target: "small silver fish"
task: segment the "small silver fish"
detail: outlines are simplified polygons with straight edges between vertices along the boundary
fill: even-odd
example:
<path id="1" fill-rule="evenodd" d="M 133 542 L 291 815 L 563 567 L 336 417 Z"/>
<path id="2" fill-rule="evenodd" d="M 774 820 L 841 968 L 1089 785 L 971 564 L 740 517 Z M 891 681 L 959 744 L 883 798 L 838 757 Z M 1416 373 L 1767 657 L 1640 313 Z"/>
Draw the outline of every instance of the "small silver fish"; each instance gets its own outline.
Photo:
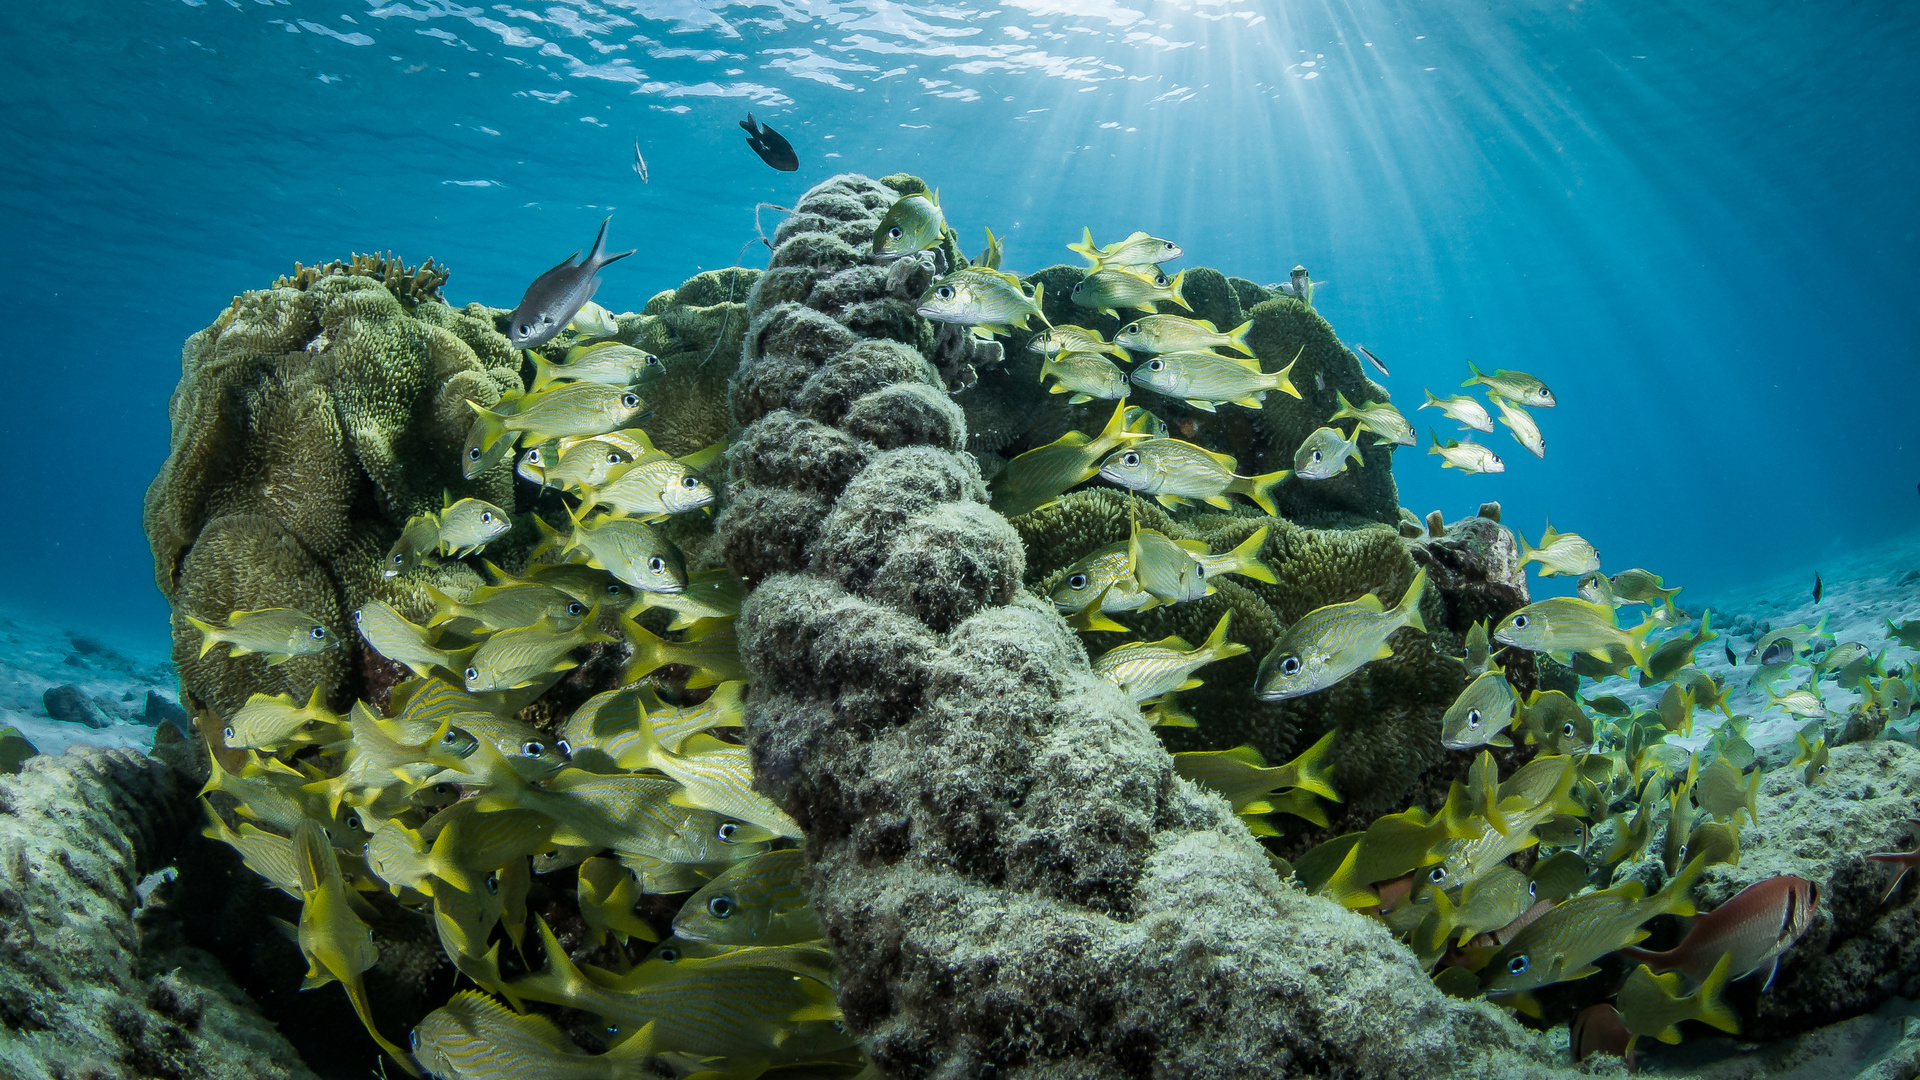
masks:
<path id="1" fill-rule="evenodd" d="M 1134 369 L 1130 377 L 1135 384 L 1169 396 L 1183 399 L 1194 408 L 1213 413 L 1216 403 L 1224 402 L 1257 409 L 1262 407 L 1268 392 L 1278 390 L 1300 399 L 1300 394 L 1288 378 L 1294 362 L 1271 374 L 1262 373 L 1259 359 L 1231 357 L 1206 351 L 1187 350 L 1158 354 Z"/>
<path id="2" fill-rule="evenodd" d="M 1448 440 L 1444 444 L 1430 428 L 1433 443 L 1427 453 L 1443 457 L 1443 468 L 1457 468 L 1466 473 L 1498 473 L 1506 470 L 1502 459 L 1485 446 L 1470 441 Z"/>
<path id="3" fill-rule="evenodd" d="M 1444 399 L 1435 397 L 1430 390 L 1423 388 L 1426 398 L 1426 402 L 1417 408 L 1422 409 L 1432 407 L 1467 427 L 1485 433 L 1492 433 L 1495 429 L 1493 419 L 1484 406 L 1475 399 L 1464 395 Z"/>
<path id="4" fill-rule="evenodd" d="M 1462 383 L 1463 387 L 1478 384 L 1485 385 L 1492 396 L 1529 407 L 1552 408 L 1558 404 L 1553 394 L 1538 378 L 1523 372 L 1497 370 L 1491 375 L 1482 372 L 1469 361 L 1469 367 L 1474 375 Z"/>
<path id="5" fill-rule="evenodd" d="M 1512 406 L 1505 398 L 1496 396 L 1492 400 L 1501 413 L 1500 423 L 1508 427 L 1516 441 L 1537 457 L 1544 457 L 1544 438 L 1535 422 L 1525 409 Z"/>
<path id="6" fill-rule="evenodd" d="M 507 338 L 515 349 L 530 349 L 548 343 L 565 328 L 585 303 L 591 300 L 599 285 L 598 272 L 611 263 L 634 253 L 636 249 L 613 255 L 606 254 L 605 243 L 610 216 L 603 223 L 586 260 L 580 260 L 578 251 L 561 263 L 536 278 L 508 319 Z"/>
<path id="7" fill-rule="evenodd" d="M 982 267 L 969 267 L 951 273 L 935 281 L 920 299 L 916 309 L 920 316 L 940 322 L 971 326 L 975 336 L 985 338 L 1008 333 L 1014 328 L 1026 329 L 1031 318 L 1038 317 L 1043 324 L 1047 322 L 1042 310 L 1043 284 L 1036 282 L 1033 296 L 1028 298 L 1019 279 L 1003 272 Z"/>
<path id="8" fill-rule="evenodd" d="M 1102 353 L 1074 351 L 1060 353 L 1043 361 L 1041 373 L 1043 379 L 1050 376 L 1057 381 L 1049 388 L 1051 393 L 1071 393 L 1070 403 L 1076 404 L 1095 399 L 1113 400 L 1126 398 L 1129 386 L 1127 375 Z"/>
<path id="9" fill-rule="evenodd" d="M 634 161 L 633 166 L 634 170 L 644 184 L 649 183 L 649 172 L 647 164 L 642 154 L 640 144 L 636 138 L 634 146 Z"/>
<path id="10" fill-rule="evenodd" d="M 1101 247 L 1095 247 L 1090 228 L 1083 228 L 1083 240 L 1078 244 L 1069 244 L 1067 248 L 1092 262 L 1092 270 L 1098 270 L 1104 265 L 1131 267 L 1144 267 L 1178 258 L 1184 253 L 1174 242 L 1152 236 L 1142 231 L 1135 231 L 1120 241 Z"/>
<path id="11" fill-rule="evenodd" d="M 1192 309 L 1182 295 L 1185 271 L 1181 271 L 1170 280 L 1156 271 L 1151 275 L 1115 266 L 1092 271 L 1071 290 L 1070 298 L 1074 304 L 1118 317 L 1119 309 L 1137 309 L 1155 313 L 1157 303 L 1171 301 L 1188 310 Z"/>

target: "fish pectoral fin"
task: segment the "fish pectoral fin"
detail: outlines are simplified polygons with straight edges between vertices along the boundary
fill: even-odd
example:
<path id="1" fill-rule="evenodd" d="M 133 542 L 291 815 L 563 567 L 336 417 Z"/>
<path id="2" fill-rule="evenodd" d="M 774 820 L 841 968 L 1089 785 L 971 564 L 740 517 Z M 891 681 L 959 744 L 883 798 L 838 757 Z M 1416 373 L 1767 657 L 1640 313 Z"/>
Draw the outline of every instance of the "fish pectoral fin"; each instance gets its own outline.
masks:
<path id="1" fill-rule="evenodd" d="M 1168 508 L 1179 508 L 1188 504 L 1188 500 L 1180 496 L 1165 494 L 1153 496 L 1159 503 Z"/>
<path id="2" fill-rule="evenodd" d="M 1049 387 L 1049 393 L 1055 394 L 1066 393 L 1070 392 L 1070 388 L 1062 383 L 1056 383 Z"/>
<path id="3" fill-rule="evenodd" d="M 268 653 L 266 656 L 266 666 L 275 666 L 293 659 L 293 654 L 287 653 Z M 244 651 L 237 648 L 233 652 L 238 653 Z"/>
<path id="4" fill-rule="evenodd" d="M 1184 399 L 1189 406 L 1202 411 L 1212 413 L 1217 411 L 1214 403 L 1203 399 Z"/>
<path id="5" fill-rule="evenodd" d="M 1070 404 L 1079 404 L 1093 399 L 1091 395 L 1084 393 L 1075 393 L 1069 400 Z"/>

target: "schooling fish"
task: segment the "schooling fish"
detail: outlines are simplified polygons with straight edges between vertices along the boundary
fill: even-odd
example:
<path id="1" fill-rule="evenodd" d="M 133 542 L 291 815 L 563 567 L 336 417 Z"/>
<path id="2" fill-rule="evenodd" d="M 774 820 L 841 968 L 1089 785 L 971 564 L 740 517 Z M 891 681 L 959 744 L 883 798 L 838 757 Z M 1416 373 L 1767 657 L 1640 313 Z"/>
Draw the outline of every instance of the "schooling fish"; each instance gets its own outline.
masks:
<path id="1" fill-rule="evenodd" d="M 1101 352 L 1062 352 L 1044 360 L 1041 369 L 1042 380 L 1051 377 L 1057 381 L 1049 388 L 1051 393 L 1071 393 L 1070 404 L 1076 404 L 1095 399 L 1114 400 L 1127 398 L 1129 385 L 1127 375 Z"/>
<path id="2" fill-rule="evenodd" d="M 796 154 L 788 140 L 769 127 L 756 121 L 750 112 L 745 120 L 738 123 L 747 133 L 746 142 L 765 163 L 776 170 L 788 172 L 797 171 L 799 164 Z"/>
<path id="3" fill-rule="evenodd" d="M 1482 973 L 1482 990 L 1490 997 L 1518 994 L 1548 984 L 1583 978 L 1597 971 L 1595 960 L 1646 938 L 1642 924 L 1661 914 L 1690 915 L 1696 910 L 1688 895 L 1705 862 L 1697 858 L 1659 892 L 1648 898 L 1640 882 L 1631 880 L 1612 888 L 1575 897 L 1546 912 L 1495 954 Z"/>
<path id="4" fill-rule="evenodd" d="M 469 660 L 464 672 L 464 686 L 468 691 L 477 693 L 512 689 L 532 684 L 542 676 L 579 666 L 566 655 L 583 644 L 597 642 L 606 643 L 616 640 L 593 630 L 597 607 L 573 631 L 557 632 L 550 618 L 544 616 L 528 627 L 499 631 L 486 639 Z"/>
<path id="5" fill-rule="evenodd" d="M 1157 271 L 1145 273 L 1116 266 L 1110 266 L 1104 269 L 1093 270 L 1071 290 L 1070 299 L 1074 304 L 1117 317 L 1120 309 L 1134 309 L 1157 312 L 1156 303 L 1170 301 L 1190 311 L 1191 307 L 1182 294 L 1185 271 L 1181 271 L 1170 280 Z"/>
<path id="6" fill-rule="evenodd" d="M 1294 455 L 1294 475 L 1300 480 L 1318 480 L 1327 479 L 1345 472 L 1349 459 L 1357 466 L 1364 466 L 1364 460 L 1360 452 L 1359 437 L 1365 426 L 1357 424 L 1349 438 L 1334 427 L 1323 427 L 1314 431 L 1304 440 Z"/>
<path id="7" fill-rule="evenodd" d="M 1444 444 L 1431 428 L 1432 445 L 1428 451 L 1429 455 L 1440 455 L 1443 459 L 1443 468 L 1452 467 L 1467 473 L 1497 473 L 1506 471 L 1503 460 L 1487 447 L 1471 441 L 1447 440 Z"/>
<path id="8" fill-rule="evenodd" d="M 1475 399 L 1464 395 L 1443 399 L 1435 397 L 1429 389 L 1425 389 L 1426 402 L 1417 408 L 1423 409 L 1430 407 L 1437 408 L 1445 415 L 1469 428 L 1486 433 L 1495 431 L 1493 419 L 1484 406 Z"/>
<path id="9" fill-rule="evenodd" d="M 1418 608 L 1427 584 L 1426 568 L 1421 566 L 1399 603 L 1389 611 L 1372 592 L 1353 602 L 1333 604 L 1313 610 L 1285 630 L 1261 664 L 1255 686 L 1260 699 L 1273 702 L 1306 695 L 1339 682 L 1369 662 L 1393 655 L 1388 639 L 1404 626 L 1426 633 Z"/>
<path id="10" fill-rule="evenodd" d="M 1123 400 L 1115 405 L 1113 413 L 1101 431 L 1092 438 L 1080 431 L 1070 431 L 1047 445 L 1016 455 L 994 481 L 991 507 L 1009 519 L 1052 504 L 1064 492 L 1098 474 L 1103 459 L 1126 442 L 1152 436 L 1132 430 L 1132 424 L 1150 420 L 1154 415 L 1137 407 L 1128 408 Z"/>
<path id="11" fill-rule="evenodd" d="M 1788 767 L 1804 767 L 1802 771 L 1804 784 L 1811 786 L 1824 782 L 1829 766 L 1829 749 L 1823 736 L 1810 744 L 1804 734 L 1795 733 L 1799 751 Z"/>
<path id="12" fill-rule="evenodd" d="M 1343 393 L 1336 391 L 1339 409 L 1328 418 L 1330 424 L 1343 419 L 1354 419 L 1363 428 L 1377 437 L 1374 445 L 1417 445 L 1417 436 L 1410 423 L 1392 403 L 1368 401 L 1357 407 L 1345 398 Z"/>
<path id="13" fill-rule="evenodd" d="M 457 993 L 448 1003 L 430 1012 L 414 1029 L 412 1039 L 419 1064 L 439 1080 L 619 1080 L 649 1076 L 648 1060 L 655 1053 L 651 1024 L 640 1029 L 603 1055 L 590 1055 L 571 1042 L 553 1021 L 542 1015 L 517 1013 L 482 992 L 468 990 Z"/>
<path id="14" fill-rule="evenodd" d="M 745 681 L 749 678 L 739 653 L 736 633 L 730 620 L 717 626 L 696 624 L 687 640 L 679 642 L 667 641 L 638 625 L 629 614 L 621 617 L 621 627 L 632 647 L 632 657 L 625 674 L 627 681 L 635 681 L 669 664 L 681 664 L 694 668 L 685 685 L 694 689 L 730 681 Z"/>
<path id="15" fill-rule="evenodd" d="M 438 516 L 440 553 L 458 558 L 480 551 L 489 543 L 510 531 L 512 524 L 510 515 L 499 507 L 480 499 L 464 498 L 444 508 Z"/>
<path id="16" fill-rule="evenodd" d="M 1236 475 L 1237 462 L 1232 456 L 1209 451 L 1191 443 L 1167 437 L 1146 440 L 1109 455 L 1099 468 L 1100 475 L 1113 483 L 1154 496 L 1161 504 L 1175 508 L 1196 499 L 1227 510 L 1232 504 L 1228 494 L 1244 494 L 1270 515 L 1278 515 L 1271 491 L 1290 476 L 1288 469 L 1256 476 Z"/>
<path id="17" fill-rule="evenodd" d="M 610 215 L 602 224 L 590 251 L 584 262 L 577 251 L 563 262 L 536 278 L 508 319 L 507 338 L 514 349 L 531 349 L 545 344 L 558 335 L 593 296 L 599 285 L 598 272 L 613 262 L 635 253 L 636 249 L 613 255 L 607 255 L 605 244 Z"/>
<path id="18" fill-rule="evenodd" d="M 1062 324 L 1047 328 L 1034 336 L 1029 343 L 1028 350 L 1047 358 L 1070 352 L 1091 352 L 1111 355 L 1123 361 L 1131 359 L 1129 354 L 1116 343 L 1109 343 L 1096 331 L 1070 324 Z"/>
<path id="19" fill-rule="evenodd" d="M 1682 587 L 1666 588 L 1660 576 L 1639 568 L 1632 568 L 1613 575 L 1609 578 L 1614 597 L 1625 603 L 1661 604 L 1669 610 L 1673 609 L 1672 598 Z"/>
<path id="20" fill-rule="evenodd" d="M 805 866 L 804 853 L 798 849 L 773 851 L 734 863 L 684 902 L 673 922 L 674 936 L 690 940 L 724 945 L 764 947 L 803 943 L 821 938 L 823 929 L 808 901 L 803 880 Z"/>
<path id="21" fill-rule="evenodd" d="M 1171 241 L 1161 239 L 1140 231 L 1135 231 L 1122 240 L 1102 247 L 1095 247 L 1090 228 L 1083 228 L 1083 240 L 1077 244 L 1068 244 L 1067 248 L 1092 262 L 1091 270 L 1098 270 L 1104 265 L 1114 265 L 1126 267 L 1144 267 L 1178 258 L 1182 255 L 1182 249 Z"/>
<path id="22" fill-rule="evenodd" d="M 635 455 L 611 441 L 601 438 L 579 440 L 569 445 L 559 445 L 556 462 L 550 455 L 542 470 L 542 480 L 548 486 L 573 491 L 603 483 L 618 469 L 638 460 Z M 542 448 L 535 447 L 528 454 L 542 453 Z M 664 453 L 657 453 L 653 457 L 664 458 Z"/>
<path id="23" fill-rule="evenodd" d="M 1553 408 L 1557 403 L 1552 393 L 1540 379 L 1523 372 L 1497 370 L 1490 375 L 1482 372 L 1469 361 L 1468 365 L 1473 375 L 1460 386 L 1485 385 L 1491 395 L 1526 407 Z"/>
<path id="24" fill-rule="evenodd" d="M 1537 457 L 1544 458 L 1544 438 L 1535 422 L 1525 410 L 1509 404 L 1506 399 L 1497 396 L 1492 399 L 1501 413 L 1500 423 L 1508 427 L 1516 441 Z"/>
<path id="25" fill-rule="evenodd" d="M 1671 1045 L 1682 1041 L 1677 1024 L 1686 1020 L 1698 1020 L 1732 1034 L 1740 1032 L 1737 1015 L 1720 999 L 1733 958 L 1722 955 L 1692 995 L 1682 996 L 1683 980 L 1679 974 L 1656 975 L 1645 965 L 1635 968 L 1620 991 L 1617 1000 L 1621 1023 L 1636 1038 L 1650 1036 Z"/>
<path id="26" fill-rule="evenodd" d="M 1658 953 L 1631 946 L 1620 951 L 1630 962 L 1644 964 L 1654 972 L 1680 971 L 1696 985 L 1705 984 L 1719 961 L 1730 958 L 1728 982 L 1764 969 L 1763 994 L 1772 981 L 1780 957 L 1810 927 L 1819 898 L 1818 886 L 1802 877 L 1779 875 L 1754 883 L 1692 923 L 1684 940 L 1673 949 Z"/>
<path id="27" fill-rule="evenodd" d="M 871 241 L 871 251 L 874 256 L 886 259 L 897 259 L 937 246 L 948 228 L 936 192 L 931 195 L 920 193 L 907 194 L 896 199 L 877 227 Z"/>
<path id="28" fill-rule="evenodd" d="M 421 677 L 429 676 L 434 668 L 457 672 L 463 666 L 460 652 L 436 648 L 429 642 L 429 630 L 409 621 L 388 603 L 373 599 L 351 614 L 354 624 L 361 636 L 373 650 L 387 659 L 404 665 Z"/>
<path id="29" fill-rule="evenodd" d="M 1594 724 L 1573 698 L 1558 690 L 1543 692 L 1536 689 L 1520 708 L 1521 723 L 1529 739 L 1543 748 L 1543 752 L 1556 755 L 1581 753 L 1591 749 L 1594 743 Z"/>
<path id="30" fill-rule="evenodd" d="M 645 592 L 640 594 L 640 611 L 662 609 L 674 612 L 675 618 L 666 626 L 670 631 L 687 629 L 706 619 L 729 619 L 738 615 L 746 592 L 745 583 L 727 567 L 721 567 L 689 574 L 684 588 L 677 593 Z"/>
<path id="31" fill-rule="evenodd" d="M 1248 652 L 1247 646 L 1225 640 L 1232 616 L 1231 610 L 1223 615 L 1205 642 L 1197 650 L 1175 635 L 1156 642 L 1131 642 L 1116 647 L 1094 660 L 1092 667 L 1095 674 L 1118 686 L 1138 704 L 1147 704 L 1171 693 L 1201 685 L 1201 681 L 1191 677 L 1194 671 L 1210 663 Z"/>
<path id="32" fill-rule="evenodd" d="M 293 831 L 292 840 L 302 902 L 297 935 L 300 949 L 310 965 L 301 989 L 313 989 L 339 980 L 357 1014 L 373 1040 L 411 1074 L 416 1075 L 410 1055 L 383 1037 L 373 1022 L 362 975 L 379 960 L 372 932 L 349 904 L 349 892 L 332 848 L 318 825 L 304 820 Z"/>
<path id="33" fill-rule="evenodd" d="M 1214 790 L 1227 799 L 1236 814 L 1261 815 L 1281 809 L 1275 796 L 1284 790 L 1299 789 L 1337 802 L 1343 801 L 1333 786 L 1326 757 L 1337 733 L 1330 732 L 1296 758 L 1282 766 L 1267 766 L 1263 755 L 1249 744 L 1229 750 L 1184 752 L 1173 755 L 1175 771 L 1184 778 Z"/>
<path id="34" fill-rule="evenodd" d="M 668 457 L 619 467 L 604 483 L 583 488 L 576 513 L 581 516 L 599 506 L 608 506 L 617 514 L 646 521 L 654 521 L 711 505 L 717 498 L 713 488 L 680 461 Z"/>
<path id="35" fill-rule="evenodd" d="M 567 551 L 578 549 L 588 552 L 590 564 L 603 569 L 625 584 L 644 592 L 678 592 L 685 587 L 687 578 L 682 555 L 654 526 L 632 519 L 601 516 L 575 524 L 568 540 Z"/>
<path id="36" fill-rule="evenodd" d="M 1303 301 L 1311 308 L 1313 295 L 1317 286 L 1327 282 L 1316 282 L 1303 265 L 1296 265 L 1290 273 L 1289 280 L 1274 286 L 1277 291 Z"/>
<path id="37" fill-rule="evenodd" d="M 984 338 L 1007 334 L 1014 328 L 1028 329 L 1030 319 L 1037 317 L 1043 325 L 1048 324 L 1042 308 L 1043 284 L 1035 281 L 1033 296 L 1028 297 L 1020 280 L 1010 274 L 982 267 L 968 267 L 953 272 L 936 280 L 920 298 L 916 310 L 920 316 L 940 322 L 970 326 L 975 337 Z"/>
<path id="38" fill-rule="evenodd" d="M 565 364 L 556 364 L 535 352 L 532 357 L 536 375 L 528 393 L 536 394 L 556 382 L 586 382 L 625 387 L 661 378 L 666 372 L 658 356 L 619 342 L 603 341 L 570 349 Z"/>
<path id="39" fill-rule="evenodd" d="M 527 397 L 521 408 L 508 415 L 469 402 L 484 430 L 481 439 L 482 447 L 490 447 L 495 441 L 516 433 L 520 439 L 535 443 L 576 436 L 593 436 L 618 430 L 639 415 L 643 407 L 642 399 L 630 388 L 591 382 L 562 383 Z"/>
<path id="40" fill-rule="evenodd" d="M 454 629 L 467 635 L 474 631 L 491 632 L 528 626 L 543 616 L 550 618 L 557 630 L 571 630 L 588 612 L 590 605 L 565 591 L 537 582 L 513 582 L 509 584 L 472 589 L 464 604 L 428 586 L 428 595 L 436 601 L 436 612 L 429 621 L 430 627 L 459 622 Z"/>
<path id="41" fill-rule="evenodd" d="M 325 708 L 323 690 L 315 685 L 309 700 L 303 705 L 290 695 L 269 695 L 254 693 L 232 716 L 222 734 L 227 747 L 271 750 L 332 742 L 344 734 L 344 724 L 341 717 Z"/>
<path id="42" fill-rule="evenodd" d="M 1511 746 L 1513 741 L 1504 734 L 1513 720 L 1518 702 L 1514 689 L 1501 668 L 1494 666 L 1477 677 L 1464 688 L 1442 718 L 1441 740 L 1446 749 L 1467 750 L 1484 745 Z"/>
<path id="43" fill-rule="evenodd" d="M 336 636 L 312 616 L 292 608 L 265 608 L 255 610 L 230 612 L 227 627 L 219 627 L 188 614 L 183 616 L 203 636 L 198 656 L 203 657 L 218 643 L 230 645 L 229 655 L 264 654 L 268 666 L 278 665 L 296 657 L 312 655 L 339 647 L 340 643 Z"/>
<path id="44" fill-rule="evenodd" d="M 570 321 L 568 327 L 584 338 L 605 338 L 613 336 L 619 332 L 618 322 L 607 309 L 589 299 L 580 309 Z"/>
<path id="45" fill-rule="evenodd" d="M 1180 351 L 1160 354 L 1135 367 L 1130 376 L 1133 383 L 1169 396 L 1184 399 L 1190 407 L 1214 413 L 1216 404 L 1224 402 L 1259 409 L 1270 391 L 1282 391 L 1299 399 L 1300 394 L 1287 377 L 1294 364 L 1271 374 L 1262 373 L 1259 359 L 1230 357 L 1206 351 Z"/>
<path id="46" fill-rule="evenodd" d="M 1824 613 L 1820 620 L 1811 628 L 1804 624 L 1773 630 L 1757 639 L 1745 658 L 1749 662 L 1757 661 L 1763 665 L 1784 662 L 1808 647 L 1815 638 L 1833 639 L 1833 635 L 1826 630 L 1828 615 Z"/>
<path id="47" fill-rule="evenodd" d="M 1523 566 L 1530 561 L 1539 563 L 1541 576 L 1581 576 L 1597 570 L 1600 564 L 1598 553 L 1589 542 L 1577 534 L 1557 532 L 1549 521 L 1538 545 L 1530 545 L 1521 537 L 1522 556 L 1519 563 Z"/>
<path id="48" fill-rule="evenodd" d="M 1580 652 L 1608 661 L 1628 660 L 1638 667 L 1647 663 L 1646 637 L 1656 625 L 1651 619 L 1628 631 L 1618 626 L 1612 609 L 1577 597 L 1553 597 L 1524 607 L 1501 620 L 1494 634 L 1495 641 L 1535 652 L 1561 653 Z"/>
<path id="49" fill-rule="evenodd" d="M 665 749 L 652 739 L 651 723 L 636 725 L 636 747 L 622 757 L 622 767 L 654 769 L 680 783 L 682 789 L 668 798 L 675 805 L 696 807 L 762 827 L 775 836 L 799 839 L 803 835 L 796 822 L 764 796 L 753 790 L 751 756 L 746 746 L 723 742 L 708 735 L 695 735 L 683 741 L 679 754 Z"/>
<path id="50" fill-rule="evenodd" d="M 1817 677 L 1805 688 L 1789 691 L 1785 694 L 1776 694 L 1770 686 L 1765 690 L 1769 707 L 1778 707 L 1795 716 L 1810 719 L 1826 719 L 1829 715 L 1818 691 Z"/>
<path id="51" fill-rule="evenodd" d="M 415 570 L 424 565 L 426 555 L 437 552 L 439 545 L 439 523 L 433 514 L 429 513 L 411 517 L 403 528 L 401 535 L 390 549 L 383 564 L 383 577 L 390 578 Z"/>
<path id="52" fill-rule="evenodd" d="M 1004 255 L 1001 242 L 988 227 L 985 231 L 987 238 L 987 246 L 981 253 L 972 260 L 973 264 L 996 270 L 1001 268 Z"/>
<path id="53" fill-rule="evenodd" d="M 1255 354 L 1247 342 L 1247 335 L 1253 327 L 1253 320 L 1248 320 L 1230 332 L 1219 332 L 1212 322 L 1173 315 L 1156 314 L 1143 317 L 1127 324 L 1115 334 L 1114 344 L 1129 350 L 1156 354 L 1230 348 L 1250 356 Z"/>

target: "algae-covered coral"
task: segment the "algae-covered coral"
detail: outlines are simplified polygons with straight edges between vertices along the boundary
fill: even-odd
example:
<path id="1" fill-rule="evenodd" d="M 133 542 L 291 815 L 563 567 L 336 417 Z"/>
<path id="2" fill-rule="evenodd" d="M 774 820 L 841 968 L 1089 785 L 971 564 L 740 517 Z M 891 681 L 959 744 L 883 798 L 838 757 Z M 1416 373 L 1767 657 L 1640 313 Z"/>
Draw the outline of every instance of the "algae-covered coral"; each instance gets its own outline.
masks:
<path id="1" fill-rule="evenodd" d="M 281 893 L 312 983 L 340 982 L 366 1030 L 401 1066 L 443 1073 L 514 1038 L 583 1068 L 828 1075 L 1432 1075 L 1436 1058 L 1453 1070 L 1547 1076 L 1564 1058 L 1492 1004 L 1557 1021 L 1602 997 L 1589 963 L 1632 943 L 1739 849 L 1737 793 L 1758 785 L 1731 723 L 1695 756 L 1665 740 L 1725 694 L 1688 660 L 1711 631 L 1676 629 L 1675 609 L 1623 630 L 1614 598 L 1530 602 L 1520 549 L 1493 504 L 1452 524 L 1400 508 L 1391 468 L 1398 413 L 1301 290 L 1272 290 L 1204 268 L 1164 272 L 1178 246 L 1141 234 L 1024 278 L 969 263 L 947 229 L 876 257 L 875 230 L 920 179 L 840 176 L 809 191 L 776 232 L 768 270 L 705 273 L 623 315 L 595 314 L 524 360 L 506 349 L 494 309 L 445 305 L 440 274 L 380 259 L 331 264 L 243 298 L 188 347 L 170 460 L 149 497 L 149 529 L 211 769 L 207 828 Z M 1586 672 L 1636 669 L 1673 701 L 1597 720 L 1563 660 Z M 292 610 L 336 635 L 345 647 L 227 653 L 221 646 Z M 1048 393 L 1073 352 L 1155 373 Z M 1573 949 L 1552 936 L 1563 921 L 1604 909 L 1609 931 Z M 1638 990 L 1615 999 L 1623 1032 L 1654 1035 Z M 1629 878 L 1636 856 L 1659 849 L 1663 871 Z M 1312 686 L 1284 681 L 1307 664 L 1327 674 Z"/>

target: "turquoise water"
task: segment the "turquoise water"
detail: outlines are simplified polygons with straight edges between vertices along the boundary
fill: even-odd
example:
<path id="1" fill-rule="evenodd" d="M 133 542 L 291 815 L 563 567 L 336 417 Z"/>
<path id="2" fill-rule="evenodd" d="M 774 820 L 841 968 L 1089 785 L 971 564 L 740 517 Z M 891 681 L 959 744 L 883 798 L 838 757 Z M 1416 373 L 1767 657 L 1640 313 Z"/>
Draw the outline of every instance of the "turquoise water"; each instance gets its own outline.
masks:
<path id="1" fill-rule="evenodd" d="M 1612 569 L 1642 564 L 1701 591 L 1807 564 L 1920 526 L 1920 449 L 1911 430 L 1920 324 L 1909 278 L 1916 256 L 1920 11 L 1909 5 L 1671 4 L 1309 4 L 1261 0 L 1027 0 L 930 4 L 692 0 L 511 4 L 91 0 L 0 8 L 3 271 L 14 327 L 6 426 L 17 460 L 1 482 L 14 517 L 0 538 L 8 603 L 159 639 L 165 618 L 140 524 L 140 495 L 167 451 L 166 400 L 178 375 L 179 344 L 236 295 L 304 262 L 382 248 L 451 265 L 450 299 L 512 306 L 532 277 L 589 240 L 601 216 L 614 213 L 612 242 L 641 252 L 609 270 L 599 300 L 623 311 L 701 268 L 762 263 L 754 205 L 785 204 L 835 171 L 915 172 L 933 184 L 970 250 L 993 228 L 1018 273 L 1066 260 L 1083 224 L 1104 241 L 1138 227 L 1177 239 L 1195 264 L 1269 282 L 1301 262 L 1327 283 L 1316 304 L 1348 342 L 1364 342 L 1393 367 L 1385 383 L 1408 413 L 1426 385 L 1441 393 L 1466 375 L 1465 359 L 1541 375 L 1563 404 L 1540 418 L 1549 446 L 1538 461 L 1498 434 L 1508 473 L 1463 478 L 1410 448 L 1395 467 L 1405 505 L 1457 515 L 1495 498 L 1524 533 L 1552 521 L 1592 538 Z M 736 124 L 749 110 L 793 140 L 802 169 L 776 174 L 751 155 Z M 651 168 L 647 184 L 630 169 L 636 138 Z"/>

